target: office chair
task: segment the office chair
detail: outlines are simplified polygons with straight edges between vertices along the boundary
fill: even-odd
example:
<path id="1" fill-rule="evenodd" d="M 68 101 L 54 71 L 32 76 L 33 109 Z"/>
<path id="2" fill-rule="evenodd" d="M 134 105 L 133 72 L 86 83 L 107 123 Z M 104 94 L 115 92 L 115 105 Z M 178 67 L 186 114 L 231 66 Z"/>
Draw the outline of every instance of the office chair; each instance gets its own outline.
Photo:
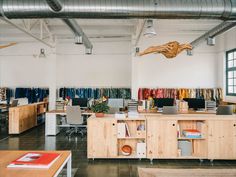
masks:
<path id="1" fill-rule="evenodd" d="M 177 114 L 177 110 L 176 106 L 163 106 L 163 112 L 161 113 L 166 114 Z"/>
<path id="2" fill-rule="evenodd" d="M 79 134 L 83 137 L 86 132 L 86 127 L 87 126 L 83 125 L 83 118 L 81 112 L 80 106 L 67 106 L 66 109 L 66 123 L 70 128 L 67 132 L 68 136 L 71 137 L 71 135 L 75 133 L 75 134 Z"/>
<path id="3" fill-rule="evenodd" d="M 217 109 L 216 115 L 232 115 L 233 113 L 233 106 L 231 105 L 219 105 Z"/>

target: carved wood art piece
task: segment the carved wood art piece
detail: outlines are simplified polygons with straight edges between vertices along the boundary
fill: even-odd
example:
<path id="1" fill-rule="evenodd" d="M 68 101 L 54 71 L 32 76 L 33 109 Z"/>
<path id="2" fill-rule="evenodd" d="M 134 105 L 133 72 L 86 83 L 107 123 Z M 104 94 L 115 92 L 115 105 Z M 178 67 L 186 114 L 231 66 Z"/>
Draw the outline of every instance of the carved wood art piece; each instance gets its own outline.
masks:
<path id="1" fill-rule="evenodd" d="M 18 43 L 10 43 L 6 45 L 0 45 L 0 49 L 6 48 L 17 44 Z"/>
<path id="2" fill-rule="evenodd" d="M 179 44 L 179 42 L 175 41 L 171 41 L 173 42 L 170 42 L 166 44 L 159 46 L 152 46 L 148 48 L 142 52 L 139 53 L 139 56 L 141 56 L 153 53 L 159 53 L 163 54 L 166 58 L 173 58 L 175 57 L 184 50 L 192 50 L 192 46 L 189 44 Z"/>

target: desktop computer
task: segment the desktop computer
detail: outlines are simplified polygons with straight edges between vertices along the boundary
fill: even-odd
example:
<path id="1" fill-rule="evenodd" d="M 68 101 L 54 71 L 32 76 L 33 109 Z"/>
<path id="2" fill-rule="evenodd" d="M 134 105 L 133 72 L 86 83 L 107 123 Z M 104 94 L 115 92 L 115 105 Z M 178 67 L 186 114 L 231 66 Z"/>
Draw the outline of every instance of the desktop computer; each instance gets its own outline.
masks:
<path id="1" fill-rule="evenodd" d="M 205 110 L 205 99 L 193 98 L 184 98 L 183 100 L 187 102 L 188 102 L 189 109 L 200 110 Z"/>
<path id="2" fill-rule="evenodd" d="M 87 108 L 88 106 L 88 99 L 86 98 L 73 98 L 72 101 L 72 106 L 80 106 L 80 108 Z"/>

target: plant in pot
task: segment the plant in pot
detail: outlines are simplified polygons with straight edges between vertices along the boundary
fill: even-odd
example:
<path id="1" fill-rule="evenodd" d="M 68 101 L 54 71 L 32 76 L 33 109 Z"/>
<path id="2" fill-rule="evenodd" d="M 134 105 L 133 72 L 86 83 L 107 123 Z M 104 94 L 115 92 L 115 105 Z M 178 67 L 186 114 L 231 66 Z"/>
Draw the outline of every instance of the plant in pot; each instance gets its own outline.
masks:
<path id="1" fill-rule="evenodd" d="M 97 103 L 91 107 L 91 110 L 95 113 L 96 117 L 104 117 L 104 113 L 107 113 L 109 111 L 109 107 L 106 102 L 101 102 Z"/>

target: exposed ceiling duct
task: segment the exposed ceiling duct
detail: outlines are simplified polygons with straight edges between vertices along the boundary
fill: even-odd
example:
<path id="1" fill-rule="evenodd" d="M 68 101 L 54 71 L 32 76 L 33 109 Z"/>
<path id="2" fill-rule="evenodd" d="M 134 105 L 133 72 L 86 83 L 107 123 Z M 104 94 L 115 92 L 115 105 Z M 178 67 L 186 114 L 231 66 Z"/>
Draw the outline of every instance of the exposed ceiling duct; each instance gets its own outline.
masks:
<path id="1" fill-rule="evenodd" d="M 76 40 L 77 44 L 78 43 L 82 42 L 86 48 L 86 54 L 91 54 L 92 52 L 92 50 L 93 46 L 88 38 L 84 33 L 80 26 L 78 24 L 75 19 L 63 19 L 63 20 L 69 27 L 74 33 L 75 35 L 75 39 L 81 39 L 80 36 L 82 37 L 82 41 Z"/>
<path id="2" fill-rule="evenodd" d="M 191 44 L 193 47 L 194 48 L 198 45 L 206 40 L 209 40 L 217 36 L 218 35 L 219 35 L 236 26 L 236 22 L 224 21 L 226 22 L 223 22 L 212 29 L 201 36 L 192 42 L 191 43 Z M 210 39 L 208 39 L 209 37 Z"/>
<path id="3" fill-rule="evenodd" d="M 85 45 L 86 49 L 85 53 L 88 54 L 92 54 L 92 49 L 93 47 L 90 41 L 83 31 L 82 29 L 76 21 L 75 19 L 63 19 L 64 23 L 70 28 L 75 35 L 75 43 L 77 44 L 81 44 L 83 43 Z M 60 0 L 46 0 L 46 1 L 51 8 L 55 13 L 57 13 L 62 10 L 63 6 Z"/>
<path id="4" fill-rule="evenodd" d="M 236 19 L 236 0 L 108 0 L 61 0 L 60 3 L 55 4 L 54 8 L 57 12 L 51 10 L 47 3 L 48 2 L 52 4 L 55 2 L 48 0 L 47 1 L 43 0 L 2 0 L 2 14 L 8 18 L 103 18 L 147 18 L 170 19 L 201 19 L 199 18 L 218 19 L 229 20 Z M 58 4 L 64 7 L 60 10 Z"/>

